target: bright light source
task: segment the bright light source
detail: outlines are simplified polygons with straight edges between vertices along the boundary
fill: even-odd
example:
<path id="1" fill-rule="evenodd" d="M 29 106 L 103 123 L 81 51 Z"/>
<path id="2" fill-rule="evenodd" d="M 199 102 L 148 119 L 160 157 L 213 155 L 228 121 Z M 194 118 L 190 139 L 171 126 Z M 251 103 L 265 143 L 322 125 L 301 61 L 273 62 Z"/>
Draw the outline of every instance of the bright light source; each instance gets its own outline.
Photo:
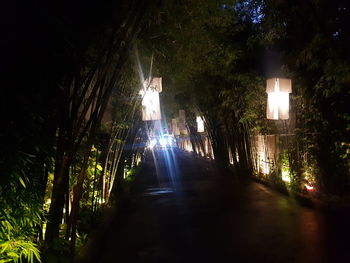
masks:
<path id="1" fill-rule="evenodd" d="M 204 123 L 203 119 L 199 116 L 198 115 L 196 119 L 197 125 L 197 132 L 204 132 Z"/>
<path id="2" fill-rule="evenodd" d="M 305 186 L 307 190 L 311 191 L 314 190 L 314 187 L 310 185 L 306 184 L 303 185 Z"/>
<path id="3" fill-rule="evenodd" d="M 272 78 L 267 80 L 267 85 L 266 92 L 268 93 L 267 110 L 267 119 L 271 119 L 275 120 L 282 119 L 282 120 L 289 119 L 289 95 L 292 91 L 291 86 L 291 79 L 277 78 Z"/>
<path id="4" fill-rule="evenodd" d="M 167 140 L 168 140 L 168 145 L 172 146 L 175 145 L 175 141 L 174 137 L 170 136 L 169 136 Z"/>
<path id="5" fill-rule="evenodd" d="M 159 93 L 162 91 L 161 78 L 152 78 L 152 80 L 145 80 L 144 86 L 142 90 L 141 89 L 140 94 L 142 97 L 142 120 L 146 121 L 149 120 L 160 120 L 161 118 L 160 107 L 159 97 Z"/>
<path id="6" fill-rule="evenodd" d="M 267 119 L 272 119 L 276 120 L 281 119 L 288 119 L 289 117 L 289 94 L 285 92 L 274 92 L 268 94 L 268 110 L 267 108 L 268 115 Z"/>
<path id="7" fill-rule="evenodd" d="M 166 147 L 167 145 L 167 139 L 165 138 L 160 138 L 160 144 L 162 147 Z"/>
<path id="8" fill-rule="evenodd" d="M 146 91 L 143 97 L 142 104 L 142 120 L 160 120 L 161 118 L 160 109 L 159 94 L 158 92 L 147 90 L 149 91 Z"/>
<path id="9" fill-rule="evenodd" d="M 288 171 L 284 169 L 282 169 L 282 180 L 285 182 L 290 183 L 291 181 L 291 179 L 289 171 Z"/>
<path id="10" fill-rule="evenodd" d="M 151 139 L 153 140 L 150 140 L 148 147 L 152 149 L 157 143 L 157 140 L 155 139 Z"/>
<path id="11" fill-rule="evenodd" d="M 263 173 L 265 174 L 269 174 L 270 173 L 270 169 L 269 165 L 265 160 L 263 167 Z"/>

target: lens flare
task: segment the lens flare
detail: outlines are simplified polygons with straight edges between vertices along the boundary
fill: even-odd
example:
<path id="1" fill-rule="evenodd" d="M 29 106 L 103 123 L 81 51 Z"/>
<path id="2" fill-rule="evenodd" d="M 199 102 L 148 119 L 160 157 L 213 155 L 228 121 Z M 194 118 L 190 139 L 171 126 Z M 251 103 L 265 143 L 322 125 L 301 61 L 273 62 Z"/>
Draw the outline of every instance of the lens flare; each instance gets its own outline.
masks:
<path id="1" fill-rule="evenodd" d="M 168 144 L 168 143 L 167 139 L 163 137 L 164 138 L 160 138 L 160 144 L 162 147 L 166 147 Z"/>

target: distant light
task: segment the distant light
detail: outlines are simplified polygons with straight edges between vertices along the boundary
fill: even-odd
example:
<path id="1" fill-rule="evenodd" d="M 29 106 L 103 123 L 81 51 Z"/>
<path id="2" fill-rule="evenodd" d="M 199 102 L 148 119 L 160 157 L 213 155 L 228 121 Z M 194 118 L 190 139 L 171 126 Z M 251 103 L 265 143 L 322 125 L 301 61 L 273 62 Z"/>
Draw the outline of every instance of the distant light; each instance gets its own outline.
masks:
<path id="1" fill-rule="evenodd" d="M 178 122 L 177 119 L 173 118 L 171 121 L 171 127 L 172 133 L 175 137 L 176 136 L 180 135 L 180 131 L 178 126 Z"/>
<path id="2" fill-rule="evenodd" d="M 176 142 L 174 137 L 171 135 L 170 134 L 167 138 L 167 142 L 169 146 L 175 146 Z"/>
<path id="3" fill-rule="evenodd" d="M 197 127 L 197 132 L 204 132 L 204 122 L 202 118 L 203 117 L 198 116 L 196 117 Z"/>
<path id="4" fill-rule="evenodd" d="M 160 145 L 163 147 L 166 147 L 168 143 L 167 139 L 165 138 L 160 138 L 159 143 L 160 141 Z"/>
<path id="5" fill-rule="evenodd" d="M 177 124 L 179 129 L 180 134 L 183 135 L 188 135 L 187 127 L 186 122 L 186 115 L 185 110 L 179 110 L 179 116 Z"/>
<path id="6" fill-rule="evenodd" d="M 143 88 L 139 93 L 142 97 L 142 120 L 146 121 L 149 120 L 160 120 L 161 118 L 160 105 L 159 98 L 159 94 L 162 90 L 162 78 L 154 78 L 150 79 L 147 79 L 143 84 Z"/>
<path id="7" fill-rule="evenodd" d="M 289 171 L 284 170 L 283 172 L 282 170 L 282 179 L 285 183 L 286 182 L 290 183 L 291 181 L 291 179 Z"/>
<path id="8" fill-rule="evenodd" d="M 151 139 L 153 140 L 150 140 L 148 147 L 151 149 L 157 144 L 157 140 L 155 139 Z"/>
<path id="9" fill-rule="evenodd" d="M 311 191 L 314 190 L 314 187 L 310 185 L 306 184 L 304 184 L 307 190 Z"/>

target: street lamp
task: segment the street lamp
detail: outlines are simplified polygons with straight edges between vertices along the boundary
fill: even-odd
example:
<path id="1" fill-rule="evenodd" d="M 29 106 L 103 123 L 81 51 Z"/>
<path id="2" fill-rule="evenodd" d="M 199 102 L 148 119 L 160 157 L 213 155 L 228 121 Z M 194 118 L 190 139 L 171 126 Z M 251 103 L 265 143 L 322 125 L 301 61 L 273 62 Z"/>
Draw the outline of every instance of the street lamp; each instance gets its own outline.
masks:
<path id="1" fill-rule="evenodd" d="M 291 84 L 291 79 L 283 78 L 271 78 L 267 79 L 267 83 L 266 92 L 268 93 L 267 108 L 267 119 L 278 120 L 284 120 L 289 119 L 289 95 L 292 91 Z"/>

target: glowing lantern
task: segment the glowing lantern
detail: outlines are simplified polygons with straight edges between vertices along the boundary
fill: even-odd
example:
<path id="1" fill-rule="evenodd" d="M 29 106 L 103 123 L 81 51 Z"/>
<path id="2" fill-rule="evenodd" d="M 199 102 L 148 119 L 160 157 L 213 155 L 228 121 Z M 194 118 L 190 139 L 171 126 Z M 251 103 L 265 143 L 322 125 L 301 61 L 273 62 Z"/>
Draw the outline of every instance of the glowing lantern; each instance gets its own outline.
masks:
<path id="1" fill-rule="evenodd" d="M 179 116 L 178 127 L 180 131 L 180 133 L 184 135 L 188 135 L 186 124 L 186 121 L 185 110 L 179 110 Z"/>
<path id="2" fill-rule="evenodd" d="M 176 136 L 180 135 L 180 132 L 178 126 L 177 121 L 176 119 L 172 119 L 171 123 L 172 131 L 173 135 Z"/>
<path id="3" fill-rule="evenodd" d="M 204 123 L 203 119 L 199 116 L 198 115 L 196 119 L 197 125 L 197 132 L 204 132 Z"/>
<path id="4" fill-rule="evenodd" d="M 145 80 L 143 84 L 144 88 L 140 91 L 140 95 L 142 95 L 142 120 L 146 121 L 151 120 L 160 120 L 161 118 L 160 105 L 159 98 L 159 94 L 162 90 L 162 78 L 152 78 L 151 80 L 149 79 Z"/>
<path id="5" fill-rule="evenodd" d="M 271 78 L 267 80 L 267 85 L 266 92 L 268 93 L 267 110 L 267 119 L 271 119 L 276 120 L 280 119 L 283 120 L 289 119 L 289 95 L 292 91 L 291 84 L 291 79 L 281 78 Z"/>

